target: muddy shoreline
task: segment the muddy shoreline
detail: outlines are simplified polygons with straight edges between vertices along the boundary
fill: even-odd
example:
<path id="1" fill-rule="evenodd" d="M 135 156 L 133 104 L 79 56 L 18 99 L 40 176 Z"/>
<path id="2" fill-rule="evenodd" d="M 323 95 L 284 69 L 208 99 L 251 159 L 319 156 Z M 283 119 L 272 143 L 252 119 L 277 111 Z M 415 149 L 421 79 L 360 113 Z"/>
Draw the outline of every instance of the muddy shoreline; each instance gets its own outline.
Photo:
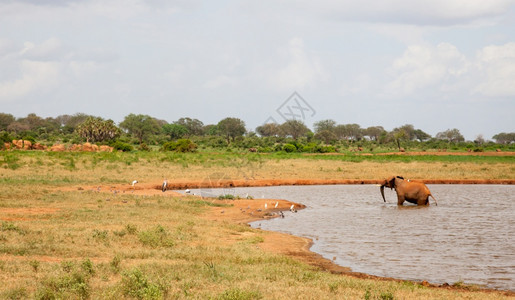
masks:
<path id="1" fill-rule="evenodd" d="M 174 189 L 178 190 L 190 188 L 217 188 L 240 187 L 255 187 L 272 186 L 295 185 L 344 185 L 367 184 L 379 184 L 384 181 L 380 179 L 256 179 L 254 180 L 230 180 L 208 181 L 178 181 L 168 182 L 169 189 Z M 515 179 L 424 179 L 410 178 L 429 184 L 502 184 L 515 185 Z M 154 189 L 160 189 L 162 185 L 155 185 Z"/>

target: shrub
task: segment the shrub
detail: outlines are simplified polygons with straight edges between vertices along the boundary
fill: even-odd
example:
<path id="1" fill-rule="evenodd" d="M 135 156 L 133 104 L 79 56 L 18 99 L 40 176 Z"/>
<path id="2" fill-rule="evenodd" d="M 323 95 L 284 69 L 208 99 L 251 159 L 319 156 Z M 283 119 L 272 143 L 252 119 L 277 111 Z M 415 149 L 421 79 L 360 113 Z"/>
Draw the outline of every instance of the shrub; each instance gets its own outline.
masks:
<path id="1" fill-rule="evenodd" d="M 133 150 L 133 146 L 127 143 L 126 143 L 120 141 L 116 141 L 112 146 L 114 149 L 115 150 L 119 151 L 128 152 Z"/>
<path id="2" fill-rule="evenodd" d="M 298 149 L 294 146 L 296 145 L 290 144 L 285 144 L 284 146 L 283 144 L 282 150 L 288 153 L 294 152 Z"/>
<path id="3" fill-rule="evenodd" d="M 139 145 L 138 150 L 143 151 L 145 151 L 150 152 L 151 150 L 151 148 L 145 143 L 143 143 Z"/>
<path id="4" fill-rule="evenodd" d="M 135 298 L 140 299 L 159 299 L 163 298 L 163 294 L 162 287 L 157 284 L 150 281 L 139 269 L 135 268 L 122 274 L 122 287 L 124 295 Z"/>
<path id="5" fill-rule="evenodd" d="M 189 152 L 195 152 L 197 148 L 197 145 L 190 140 L 188 139 L 180 139 L 176 141 L 171 141 L 164 144 L 162 148 L 163 151 L 167 151 L 182 152 L 182 153 Z"/>

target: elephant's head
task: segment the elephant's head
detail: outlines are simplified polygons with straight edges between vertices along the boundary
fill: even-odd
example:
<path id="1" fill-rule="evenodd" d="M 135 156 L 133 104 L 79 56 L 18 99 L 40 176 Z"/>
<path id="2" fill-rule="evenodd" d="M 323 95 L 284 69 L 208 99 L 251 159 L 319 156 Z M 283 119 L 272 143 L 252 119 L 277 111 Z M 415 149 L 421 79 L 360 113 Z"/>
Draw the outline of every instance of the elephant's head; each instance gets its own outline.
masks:
<path id="1" fill-rule="evenodd" d="M 390 189 L 396 188 L 396 178 L 403 179 L 405 178 L 398 176 L 393 176 L 389 178 L 384 180 L 382 184 L 380 186 L 380 191 L 383 198 L 384 202 L 386 202 L 384 194 L 384 187 L 392 188 Z"/>

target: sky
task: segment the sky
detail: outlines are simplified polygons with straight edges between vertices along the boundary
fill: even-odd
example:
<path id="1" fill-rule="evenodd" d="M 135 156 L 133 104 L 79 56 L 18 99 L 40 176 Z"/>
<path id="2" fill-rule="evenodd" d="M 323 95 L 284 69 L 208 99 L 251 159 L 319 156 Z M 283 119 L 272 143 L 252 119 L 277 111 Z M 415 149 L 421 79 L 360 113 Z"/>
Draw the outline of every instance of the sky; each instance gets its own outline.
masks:
<path id="1" fill-rule="evenodd" d="M 250 131 L 270 120 L 280 123 L 292 118 L 299 119 L 312 129 L 314 122 L 331 118 L 339 124 L 357 123 L 363 127 L 382 126 L 388 131 L 408 123 L 434 136 L 439 132 L 456 127 L 470 141 L 481 135 L 488 140 L 498 132 L 515 132 L 515 0 L 387 0 L 383 1 L 321 0 L 200 1 L 196 0 L 24 0 L 18 1 L 0 0 L 0 111 L 21 118 L 32 112 L 46 118 L 81 112 L 120 122 L 130 113 L 144 114 L 170 122 L 186 117 L 196 118 L 207 124 L 215 124 L 226 116 L 243 119 Z"/>

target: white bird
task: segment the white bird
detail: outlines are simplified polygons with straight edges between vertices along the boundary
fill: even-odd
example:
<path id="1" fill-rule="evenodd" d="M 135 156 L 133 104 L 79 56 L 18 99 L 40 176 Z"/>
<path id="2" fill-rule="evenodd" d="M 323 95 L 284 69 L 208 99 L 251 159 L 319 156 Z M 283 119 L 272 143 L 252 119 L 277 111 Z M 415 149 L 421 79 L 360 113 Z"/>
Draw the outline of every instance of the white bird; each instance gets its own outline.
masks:
<path id="1" fill-rule="evenodd" d="M 167 180 L 165 179 L 162 185 L 162 192 L 165 192 L 167 189 Z"/>
<path id="2" fill-rule="evenodd" d="M 189 193 L 188 194 L 192 192 L 188 189 L 187 190 L 186 188 L 185 193 Z"/>
<path id="3" fill-rule="evenodd" d="M 264 206 L 265 208 L 266 209 L 267 209 L 267 205 L 266 202 Z"/>
<path id="4" fill-rule="evenodd" d="M 136 181 L 135 179 L 133 182 L 132 180 L 131 186 L 133 186 L 134 187 L 136 183 L 138 183 L 137 179 Z"/>
<path id="5" fill-rule="evenodd" d="M 294 207 L 293 203 L 291 207 L 290 206 L 290 211 L 296 213 L 297 211 Z"/>
<path id="6" fill-rule="evenodd" d="M 275 207 L 276 209 L 278 206 L 278 202 L 276 202 Z"/>

